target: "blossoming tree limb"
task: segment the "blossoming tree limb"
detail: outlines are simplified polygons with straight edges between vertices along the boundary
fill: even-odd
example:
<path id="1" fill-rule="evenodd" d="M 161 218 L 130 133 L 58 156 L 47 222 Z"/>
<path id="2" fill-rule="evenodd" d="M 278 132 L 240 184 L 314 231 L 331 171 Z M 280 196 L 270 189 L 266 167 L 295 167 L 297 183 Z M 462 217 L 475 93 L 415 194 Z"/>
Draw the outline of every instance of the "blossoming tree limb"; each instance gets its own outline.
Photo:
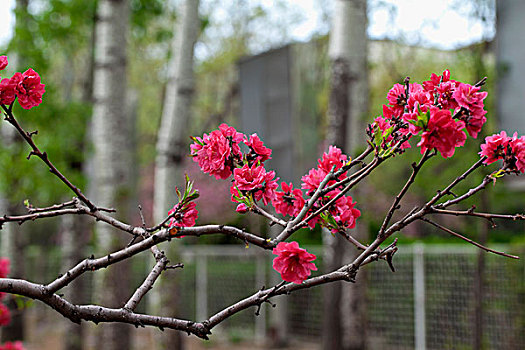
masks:
<path id="1" fill-rule="evenodd" d="M 353 159 L 344 154 L 336 147 L 330 147 L 318 161 L 318 166 L 303 176 L 300 189 L 286 183 L 279 184 L 275 172 L 264 168 L 264 162 L 271 158 L 271 152 L 255 134 L 247 136 L 225 124 L 208 134 L 193 138 L 191 154 L 202 170 L 220 180 L 231 179 L 231 200 L 236 203 L 238 212 L 260 215 L 281 228 L 280 233 L 270 238 L 235 227 L 223 225 L 195 225 L 198 214 L 196 203 L 198 192 L 187 177 L 185 188 L 176 190 L 179 200 L 160 223 L 151 227 L 130 225 L 111 216 L 113 209 L 98 206 L 88 198 L 55 167 L 45 152 L 41 151 L 33 140 L 37 132 L 27 132 L 15 117 L 13 111 L 14 102 L 22 96 L 22 107 L 39 105 L 44 89 L 36 72 L 28 71 L 19 79 L 3 79 L 0 88 L 0 103 L 7 122 L 12 124 L 31 149 L 28 157 L 37 156 L 76 196 L 70 201 L 37 209 L 26 202 L 28 215 L 3 215 L 0 223 L 36 220 L 64 215 L 84 215 L 115 228 L 130 239 L 129 244 L 99 257 L 92 256 L 83 260 L 55 279 L 46 283 L 37 283 L 22 279 L 0 278 L 0 291 L 21 295 L 42 301 L 72 321 L 115 322 L 180 330 L 207 339 L 213 328 L 236 313 L 251 307 L 258 308 L 275 296 L 336 281 L 354 282 L 360 267 L 382 259 L 393 269 L 393 258 L 397 250 L 396 241 L 382 247 L 386 240 L 413 222 L 421 220 L 489 252 L 515 259 L 519 257 L 483 246 L 435 221 L 434 217 L 446 215 L 469 216 L 491 221 L 503 219 L 524 220 L 524 214 L 502 214 L 477 212 L 474 208 L 458 210 L 450 208 L 469 198 L 504 176 L 525 173 L 525 136 L 498 134 L 486 138 L 480 153 L 481 158 L 420 206 L 416 206 L 396 220 L 395 215 L 419 172 L 429 159 L 436 157 L 450 158 L 465 142 L 468 135 L 476 137 L 486 119 L 482 103 L 487 94 L 479 91 L 480 83 L 473 86 L 452 80 L 447 70 L 440 75 L 432 74 L 431 79 L 423 84 L 409 83 L 394 85 L 387 95 L 389 105 L 384 105 L 383 114 L 367 127 L 368 147 Z M 276 255 L 273 265 L 284 281 L 268 288 L 265 287 L 203 320 L 190 320 L 137 313 L 135 308 L 165 270 L 183 268 L 183 262 L 172 264 L 157 244 L 188 236 L 200 236 L 210 234 L 232 235 L 248 245 L 271 251 Z M 418 163 L 412 163 L 412 173 L 393 201 L 375 239 L 369 243 L 360 241 L 351 235 L 361 213 L 353 199 L 347 193 L 382 164 L 395 158 L 399 159 L 406 150 L 414 145 L 415 138 L 422 154 Z M 59 291 L 84 273 L 97 271 L 133 257 L 147 250 L 151 251 L 156 263 L 144 280 L 129 297 L 121 301 L 121 307 L 72 304 Z M 311 271 L 317 269 L 314 255 L 299 247 L 296 241 L 287 242 L 299 229 L 321 225 L 340 238 L 340 244 L 349 244 L 360 252 L 357 257 L 334 270 L 309 278 Z M 465 193 L 455 193 L 456 187 L 481 167 L 492 163 L 501 159 L 503 165 Z"/>

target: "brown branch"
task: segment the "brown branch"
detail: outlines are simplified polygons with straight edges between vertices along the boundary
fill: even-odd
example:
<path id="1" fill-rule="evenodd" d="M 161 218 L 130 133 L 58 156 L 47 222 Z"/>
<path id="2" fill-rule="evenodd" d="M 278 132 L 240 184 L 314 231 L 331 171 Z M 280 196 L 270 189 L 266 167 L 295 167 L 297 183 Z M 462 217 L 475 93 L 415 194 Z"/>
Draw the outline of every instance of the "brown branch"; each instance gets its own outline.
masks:
<path id="1" fill-rule="evenodd" d="M 57 176 L 65 185 L 71 189 L 82 202 L 86 204 L 91 211 L 96 211 L 97 207 L 83 194 L 79 188 L 74 185 L 58 170 L 50 160 L 46 152 L 42 152 L 36 145 L 32 139 L 33 133 L 29 133 L 24 130 L 15 118 L 10 108 L 8 108 L 2 104 L 1 105 L 5 112 L 6 116 L 5 120 L 12 124 L 25 141 L 27 142 L 32 149 L 30 156 L 34 155 L 41 159 L 49 168 L 50 172 Z"/>
<path id="2" fill-rule="evenodd" d="M 165 269 L 169 261 L 164 255 L 163 257 L 158 260 L 153 268 L 144 281 L 136 290 L 130 299 L 128 300 L 123 308 L 129 311 L 133 311 L 147 292 L 153 288 L 153 285 L 158 278 Z"/>
<path id="3" fill-rule="evenodd" d="M 472 210 L 460 211 L 442 209 L 438 209 L 434 207 L 431 208 L 431 213 L 450 215 L 461 216 L 471 216 L 484 218 L 493 223 L 493 219 L 504 219 L 516 221 L 517 220 L 525 220 L 525 214 L 499 214 L 489 213 L 475 212 L 473 207 Z"/>
<path id="4" fill-rule="evenodd" d="M 288 222 L 284 230 L 277 236 L 275 240 L 276 244 L 279 242 L 284 241 L 294 232 L 297 230 L 296 226 L 305 217 L 307 213 L 313 206 L 317 200 L 321 197 L 323 189 L 327 185 L 330 180 L 334 179 L 334 175 L 335 165 L 334 165 L 329 173 L 325 177 L 321 182 L 319 186 L 296 217 Z"/>
<path id="5" fill-rule="evenodd" d="M 254 204 L 252 208 L 252 211 L 256 214 L 260 215 L 266 218 L 270 221 L 270 226 L 277 224 L 283 227 L 286 227 L 287 222 L 269 213 L 260 207 L 256 204 Z"/>
<path id="6" fill-rule="evenodd" d="M 198 237 L 203 235 L 216 234 L 226 234 L 238 238 L 246 243 L 250 243 L 268 250 L 272 249 L 278 244 L 276 243 L 264 238 L 235 227 L 222 225 L 203 225 L 205 226 L 184 227 L 171 229 L 172 237 L 179 238 L 186 236 L 194 236 Z"/>
<path id="7" fill-rule="evenodd" d="M 410 187 L 414 182 L 417 175 L 420 170 L 425 162 L 433 156 L 434 156 L 436 152 L 432 153 L 428 149 L 423 155 L 418 163 L 413 163 L 412 166 L 413 170 L 411 175 L 407 181 L 404 186 L 396 197 L 384 220 L 379 232 L 381 235 L 385 231 L 395 211 L 399 208 L 399 204 L 402 199 Z"/>
<path id="8" fill-rule="evenodd" d="M 502 252 L 497 251 L 484 246 L 468 238 L 449 229 L 433 221 L 423 217 L 421 217 L 420 220 L 424 221 L 431 224 L 436 227 L 446 232 L 467 242 L 474 245 L 479 248 L 488 252 L 514 259 L 519 259 L 519 257 L 514 255 L 512 255 Z"/>
<path id="9" fill-rule="evenodd" d="M 86 271 L 93 271 L 110 266 L 111 265 L 133 256 L 150 248 L 157 244 L 170 239 L 170 234 L 168 230 L 162 230 L 141 241 L 130 246 L 96 259 L 92 258 L 85 259 L 69 270 L 64 274 L 45 286 L 46 293 L 53 293 L 66 286 Z"/>
<path id="10" fill-rule="evenodd" d="M 20 225 L 29 220 L 33 221 L 37 219 L 53 217 L 70 214 L 74 214 L 76 215 L 80 214 L 84 214 L 84 210 L 77 208 L 67 208 L 69 209 L 64 209 L 40 212 L 30 214 L 13 216 L 5 215 L 0 218 L 0 229 L 4 223 L 9 222 L 16 222 Z"/>
<path id="11" fill-rule="evenodd" d="M 51 211 L 61 209 L 67 207 L 75 206 L 75 202 L 76 201 L 72 200 L 70 201 L 54 205 L 47 207 L 40 208 L 29 206 L 28 205 L 27 209 L 30 214 L 47 211 Z"/>
<path id="12" fill-rule="evenodd" d="M 33 283 L 23 280 L 5 278 L 7 279 L 0 279 L 0 290 L 6 292 L 20 295 L 39 300 L 48 305 L 67 318 L 76 323 L 80 323 L 82 320 L 91 321 L 95 323 L 106 322 L 118 322 L 131 324 L 137 326 L 153 326 L 161 329 L 168 328 L 188 332 L 204 339 L 208 339 L 209 330 L 201 324 L 192 322 L 187 320 L 142 314 L 135 313 L 123 308 L 119 309 L 105 307 L 97 305 L 75 305 L 71 303 L 64 298 L 56 294 L 49 294 L 43 285 Z"/>

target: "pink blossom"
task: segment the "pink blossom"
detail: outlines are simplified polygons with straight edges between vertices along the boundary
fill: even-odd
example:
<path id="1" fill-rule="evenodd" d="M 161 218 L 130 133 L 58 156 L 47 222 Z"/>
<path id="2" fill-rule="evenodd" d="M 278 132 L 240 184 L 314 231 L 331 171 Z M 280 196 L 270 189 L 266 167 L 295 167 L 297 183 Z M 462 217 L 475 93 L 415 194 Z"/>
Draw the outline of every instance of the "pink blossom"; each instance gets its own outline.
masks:
<path id="1" fill-rule="evenodd" d="M 218 179 L 227 179 L 232 174 L 230 166 L 231 160 L 230 156 L 232 152 L 229 142 L 219 131 L 216 130 L 208 135 L 204 134 L 202 139 L 197 138 L 195 143 L 190 146 L 194 161 L 198 163 L 202 171 L 216 177 Z"/>
<path id="2" fill-rule="evenodd" d="M 318 269 L 312 261 L 316 259 L 316 255 L 308 253 L 305 249 L 299 248 L 298 243 L 294 241 L 289 243 L 281 242 L 273 250 L 273 254 L 278 255 L 273 261 L 273 268 L 281 274 L 281 278 L 285 281 L 300 284 L 310 276 L 311 270 L 315 271 Z"/>
<path id="3" fill-rule="evenodd" d="M 309 190 L 308 193 L 313 193 L 319 186 L 322 181 L 326 176 L 327 174 L 324 170 L 320 169 L 312 168 L 307 175 L 302 176 L 301 180 L 302 182 L 301 188 Z"/>
<path id="4" fill-rule="evenodd" d="M 330 145 L 329 148 L 328 153 L 324 152 L 322 158 L 318 160 L 318 168 L 321 169 L 327 173 L 331 171 L 334 166 L 336 171 L 343 167 L 343 165 L 347 162 L 348 158 L 347 155 L 343 154 L 341 150 L 337 146 Z"/>
<path id="5" fill-rule="evenodd" d="M 436 148 L 441 154 L 445 158 L 451 157 L 455 151 L 455 147 L 461 146 L 465 143 L 466 137 L 465 133 L 460 130 L 465 126 L 462 122 L 455 122 L 452 118 L 450 110 L 440 110 L 434 107 L 430 108 L 430 118 L 426 130 L 422 133 L 421 140 L 418 144 L 421 148 L 421 153 L 424 153 L 428 149 Z"/>
<path id="6" fill-rule="evenodd" d="M 520 138 L 517 138 L 517 133 L 516 133 L 510 142 L 510 147 L 514 156 L 514 161 L 516 169 L 522 173 L 524 173 L 525 171 L 525 136 L 521 136 Z"/>
<path id="7" fill-rule="evenodd" d="M 408 104 L 408 98 L 405 89 L 405 85 L 398 84 L 394 84 L 391 90 L 387 93 L 387 99 L 392 107 L 392 109 L 395 115 L 398 116 L 402 114 Z M 413 84 L 409 84 L 409 95 L 415 94 L 423 91 L 423 87 L 419 84 L 415 83 Z"/>
<path id="8" fill-rule="evenodd" d="M 242 168 L 238 168 L 234 169 L 234 185 L 239 189 L 243 191 L 248 191 L 256 189 L 262 188 L 265 180 L 266 172 L 263 166 L 258 165 L 254 163 L 251 167 L 248 164 L 244 164 Z"/>
<path id="9" fill-rule="evenodd" d="M 449 81 L 450 79 L 450 71 L 447 69 L 439 76 L 434 73 L 432 73 L 429 81 L 426 81 L 422 83 L 424 90 L 428 91 L 429 92 L 434 92 L 435 89 L 441 84 Z M 453 79 L 452 82 L 454 82 Z"/>
<path id="10" fill-rule="evenodd" d="M 177 214 L 169 220 L 168 224 L 169 228 L 176 227 L 190 227 L 195 225 L 196 220 L 198 217 L 198 212 L 196 209 L 196 202 L 190 202 L 182 207 L 181 211 L 179 203 L 174 206 L 168 213 L 168 215 L 172 215 L 172 214 L 177 212 Z"/>
<path id="11" fill-rule="evenodd" d="M 2 345 L 0 345 L 0 350 L 24 350 L 23 343 L 20 341 L 17 341 L 13 342 L 7 342 Z"/>
<path id="12" fill-rule="evenodd" d="M 483 100 L 487 97 L 487 92 L 479 92 L 480 87 L 472 86 L 468 84 L 458 83 L 459 84 L 452 95 L 459 107 L 463 108 L 459 114 L 459 118 L 465 123 L 467 131 L 472 137 L 476 138 L 486 120 Z"/>
<path id="13" fill-rule="evenodd" d="M 374 121 L 373 125 L 378 127 L 381 132 L 383 133 L 392 127 L 393 127 L 389 120 L 385 119 L 381 117 L 377 117 Z M 384 140 L 388 143 L 394 140 L 395 135 L 398 139 L 402 136 L 405 135 L 412 130 L 416 130 L 415 127 L 413 128 L 410 127 L 411 123 L 407 123 L 409 124 L 408 128 L 404 129 L 399 129 L 394 133 L 391 134 Z M 410 144 L 407 139 L 400 147 L 402 149 L 411 148 Z M 408 114 L 403 116 L 408 120 L 410 115 Z"/>
<path id="14" fill-rule="evenodd" d="M 45 91 L 44 84 L 41 84 L 41 79 L 39 75 L 31 68 L 27 70 L 22 74 L 18 72 L 10 79 L 16 83 L 16 93 L 20 104 L 22 108 L 27 109 L 37 106 L 42 103 L 42 96 Z"/>
<path id="15" fill-rule="evenodd" d="M 410 111 L 417 112 L 420 108 L 422 112 L 426 112 L 430 106 L 433 102 L 430 94 L 423 90 L 419 90 L 411 93 L 410 92 L 410 96 L 407 102 L 408 110 Z"/>
<path id="16" fill-rule="evenodd" d="M 460 114 L 460 119 L 465 123 L 467 131 L 471 137 L 476 138 L 478 134 L 481 130 L 487 119 L 486 119 L 485 115 L 487 112 L 481 108 L 476 108 L 478 109 L 473 109 L 466 112 L 462 111 Z"/>
<path id="17" fill-rule="evenodd" d="M 16 94 L 16 83 L 15 83 L 10 79 L 5 78 L 0 81 L 0 104 L 10 105 L 15 100 Z"/>
<path id="18" fill-rule="evenodd" d="M 250 135 L 249 141 L 245 141 L 245 143 L 249 148 L 250 146 L 251 151 L 257 155 L 257 159 L 263 162 L 269 159 L 271 159 L 272 150 L 264 146 L 264 144 L 260 139 L 256 133 Z"/>
<path id="19" fill-rule="evenodd" d="M 8 275 L 10 271 L 10 260 L 7 258 L 0 258 L 0 278 L 6 278 Z"/>
<path id="20" fill-rule="evenodd" d="M 455 90 L 457 82 L 453 81 L 442 82 L 437 88 L 435 92 L 439 95 L 437 101 L 439 106 L 443 109 L 455 109 L 459 107 L 457 101 L 453 98 L 453 94 Z"/>
<path id="21" fill-rule="evenodd" d="M 266 173 L 265 178 L 265 184 L 263 188 L 259 191 L 255 191 L 254 196 L 255 200 L 263 200 L 264 205 L 268 205 L 275 197 L 275 191 L 278 187 L 277 180 L 280 178 L 275 178 L 275 171 L 271 171 Z"/>
<path id="22" fill-rule="evenodd" d="M 240 203 L 236 208 L 236 212 L 241 213 L 239 214 L 244 214 L 249 211 L 249 210 L 248 206 L 244 203 Z"/>
<path id="23" fill-rule="evenodd" d="M 0 303 L 0 326 L 5 326 L 9 324 L 11 320 L 11 315 L 9 309 L 4 304 Z"/>
<path id="24" fill-rule="evenodd" d="M 234 128 L 223 123 L 219 126 L 219 130 L 215 130 L 209 134 L 204 134 L 202 138 L 194 138 L 194 142 L 190 147 L 193 160 L 198 163 L 202 171 L 216 177 L 218 179 L 226 179 L 231 175 L 235 160 L 240 159 L 242 155 L 239 144 L 246 137 L 241 133 L 237 132 Z"/>
<path id="25" fill-rule="evenodd" d="M 469 110 L 476 109 L 483 109 L 484 106 L 483 101 L 487 96 L 487 92 L 479 92 L 480 87 L 478 87 L 463 83 L 459 83 L 456 87 L 454 92 L 453 97 L 457 102 L 460 107 L 463 107 Z"/>
<path id="26" fill-rule="evenodd" d="M 356 203 L 351 201 L 353 200 L 351 196 L 342 196 L 336 201 L 335 205 L 335 209 L 333 214 L 335 220 L 345 228 L 352 229 L 355 227 L 357 218 L 361 216 L 361 212 L 354 207 Z"/>
<path id="27" fill-rule="evenodd" d="M 236 168 L 234 171 L 234 180 L 231 186 L 230 191 L 232 195 L 232 201 L 236 202 L 235 196 L 241 197 L 247 192 L 253 193 L 253 198 L 257 201 L 262 199 L 265 205 L 272 201 L 275 195 L 275 190 L 278 186 L 274 171 L 266 172 L 263 166 L 254 163 L 251 167 L 247 164 L 244 164 L 242 168 Z"/>
<path id="28" fill-rule="evenodd" d="M 282 191 L 275 191 L 275 197 L 272 202 L 276 210 L 276 212 L 286 216 L 286 215 L 295 216 L 299 213 L 304 206 L 305 202 L 302 191 L 299 189 L 293 189 L 293 183 L 287 184 L 282 181 L 281 186 Z"/>
<path id="29" fill-rule="evenodd" d="M 7 66 L 8 65 L 8 61 L 7 56 L 0 56 L 0 70 L 4 70 Z"/>
<path id="30" fill-rule="evenodd" d="M 501 133 L 492 135 L 485 138 L 485 143 L 481 145 L 481 152 L 479 152 L 479 156 L 487 156 L 483 163 L 490 164 L 500 159 L 504 158 L 506 153 L 507 147 L 511 138 L 507 136 L 506 131 L 501 131 Z"/>
<path id="31" fill-rule="evenodd" d="M 398 115 L 402 114 L 404 108 L 407 103 L 407 97 L 405 91 L 405 86 L 400 84 L 394 84 L 387 94 L 387 99 L 392 107 L 391 107 L 394 114 Z"/>
<path id="32" fill-rule="evenodd" d="M 403 110 L 397 109 L 396 111 L 394 108 L 387 105 L 383 105 L 382 109 L 383 111 L 383 117 L 387 119 L 390 119 L 398 117 L 403 113 Z"/>

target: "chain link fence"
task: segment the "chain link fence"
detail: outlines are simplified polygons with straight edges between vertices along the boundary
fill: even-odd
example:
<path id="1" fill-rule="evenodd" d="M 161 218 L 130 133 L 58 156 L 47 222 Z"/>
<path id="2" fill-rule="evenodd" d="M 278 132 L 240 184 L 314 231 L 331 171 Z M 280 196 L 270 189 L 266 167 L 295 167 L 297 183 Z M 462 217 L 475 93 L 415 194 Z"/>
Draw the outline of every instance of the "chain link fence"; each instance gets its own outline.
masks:
<path id="1" fill-rule="evenodd" d="M 416 244 L 412 245 L 401 245 L 393 260 L 397 272 L 393 273 L 383 261 L 367 265 L 359 273 L 367 273 L 367 336 L 370 349 L 472 349 L 478 336 L 484 349 L 525 349 L 525 259 L 514 260 L 486 253 L 467 245 L 448 245 L 444 246 Z M 272 268 L 273 254 L 259 249 L 223 245 L 219 246 L 183 246 L 179 259 L 186 266 L 176 272 L 180 280 L 180 313 L 177 317 L 202 320 L 264 287 L 268 287 L 280 282 L 280 276 Z M 277 329 L 285 329 L 289 340 L 300 340 L 320 345 L 322 333 L 323 301 L 322 286 L 295 292 L 287 296 L 271 298 L 276 307 L 266 303 L 262 306 L 257 317 L 255 307 L 236 314 L 214 329 L 214 335 L 233 342 L 241 340 L 270 340 Z M 28 252 L 26 262 L 32 279 L 36 281 L 49 280 L 61 270 L 57 252 L 57 259 L 48 259 L 46 264 L 42 264 L 38 252 Z M 39 325 L 54 324 L 62 319 L 58 314 L 37 302 L 29 311 Z M 497 246 L 496 248 L 525 258 L 525 246 Z M 317 255 L 316 266 L 322 267 L 322 246 L 310 246 L 307 250 Z M 138 285 L 147 273 L 145 265 L 136 267 L 137 274 L 134 285 Z M 479 254 L 483 254 L 482 289 L 479 288 Z M 481 322 L 476 323 L 477 304 L 483 309 Z M 148 303 L 142 303 L 140 308 L 145 308 Z M 93 274 L 85 274 L 88 280 Z"/>
<path id="2" fill-rule="evenodd" d="M 373 263 L 363 269 L 368 275 L 367 309 L 368 313 L 368 341 L 372 349 L 472 349 L 476 336 L 482 335 L 481 342 L 486 349 L 525 349 L 525 266 L 523 262 L 484 253 L 483 292 L 476 294 L 479 250 L 466 245 L 454 246 L 442 246 L 417 244 L 400 246 L 394 260 L 396 272 L 392 273 L 384 263 Z M 184 287 L 181 306 L 185 313 L 185 317 L 201 320 L 266 286 L 280 276 L 271 268 L 272 255 L 267 252 L 236 246 L 187 246 L 181 256 L 185 264 L 182 283 Z M 255 315 L 255 308 L 244 311 L 221 324 L 220 330 L 222 334 L 234 339 L 241 337 L 261 339 L 271 335 L 274 325 L 272 314 L 276 312 L 282 317 L 289 336 L 319 342 L 322 331 L 322 288 L 314 288 L 296 292 L 278 301 L 275 309 L 267 304 L 262 306 L 259 317 Z M 481 333 L 476 334 L 476 304 L 480 299 L 482 308 Z M 322 266 L 322 247 L 308 247 L 308 251 L 318 255 L 317 266 Z M 524 256 L 525 247 L 503 247 L 497 248 Z"/>

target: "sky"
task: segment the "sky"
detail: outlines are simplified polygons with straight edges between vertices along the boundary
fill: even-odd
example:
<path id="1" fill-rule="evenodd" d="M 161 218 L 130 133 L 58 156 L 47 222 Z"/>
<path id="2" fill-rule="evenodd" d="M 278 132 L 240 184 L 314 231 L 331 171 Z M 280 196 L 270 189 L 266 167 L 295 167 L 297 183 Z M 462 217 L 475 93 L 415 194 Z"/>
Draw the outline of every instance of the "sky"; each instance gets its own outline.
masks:
<path id="1" fill-rule="evenodd" d="M 395 38 L 400 38 L 410 44 L 447 49 L 452 49 L 478 41 L 484 36 L 491 38 L 494 34 L 494 29 L 485 27 L 478 21 L 468 17 L 463 14 L 469 8 L 463 4 L 468 2 L 456 0 L 369 0 L 369 36 L 374 39 Z M 328 29 L 326 23 L 323 19 L 322 3 L 328 4 L 327 10 L 330 11 L 331 0 L 289 0 L 289 3 L 301 13 L 301 19 L 290 28 L 292 39 L 299 41 L 307 41 L 314 33 L 326 33 Z M 1 0 L 9 5 L 0 7 L 0 45 L 5 44 L 12 35 L 12 28 L 14 24 L 13 12 L 15 0 Z M 272 0 L 259 0 L 265 8 L 271 8 Z M 463 6 L 457 6 L 460 2 Z"/>

